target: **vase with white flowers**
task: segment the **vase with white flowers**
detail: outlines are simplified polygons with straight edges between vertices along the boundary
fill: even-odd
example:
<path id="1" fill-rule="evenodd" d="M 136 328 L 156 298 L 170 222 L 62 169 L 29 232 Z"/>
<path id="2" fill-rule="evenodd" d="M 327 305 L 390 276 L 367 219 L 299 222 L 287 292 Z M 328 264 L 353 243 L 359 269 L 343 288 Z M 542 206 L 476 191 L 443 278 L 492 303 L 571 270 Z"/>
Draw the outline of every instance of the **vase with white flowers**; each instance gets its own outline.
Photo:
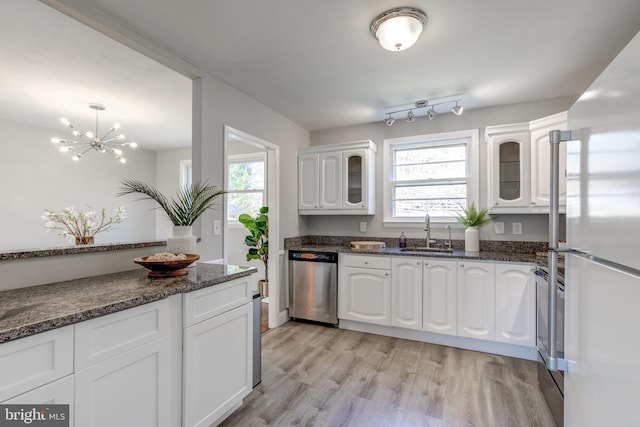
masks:
<path id="1" fill-rule="evenodd" d="M 75 245 L 93 244 L 96 233 L 109 231 L 114 225 L 122 222 L 126 216 L 125 207 L 121 206 L 114 210 L 114 215 L 107 216 L 105 208 L 101 209 L 99 220 L 97 217 L 97 212 L 90 207 L 87 211 L 76 211 L 74 207 L 65 207 L 60 214 L 51 210 L 45 209 L 42 219 L 46 221 L 45 226 L 48 232 L 54 230 L 59 231 L 59 235 L 64 238 L 75 240 Z"/>
<path id="2" fill-rule="evenodd" d="M 169 199 L 153 186 L 138 180 L 129 179 L 121 182 L 123 186 L 117 196 L 132 194 L 141 194 L 143 199 L 154 200 L 165 213 L 173 225 L 173 235 L 167 238 L 167 251 L 173 253 L 196 254 L 196 238 L 193 234 L 192 227 L 195 221 L 208 209 L 212 207 L 216 199 L 226 193 L 205 182 L 196 181 L 189 186 L 182 187 L 177 193 L 175 198 Z"/>

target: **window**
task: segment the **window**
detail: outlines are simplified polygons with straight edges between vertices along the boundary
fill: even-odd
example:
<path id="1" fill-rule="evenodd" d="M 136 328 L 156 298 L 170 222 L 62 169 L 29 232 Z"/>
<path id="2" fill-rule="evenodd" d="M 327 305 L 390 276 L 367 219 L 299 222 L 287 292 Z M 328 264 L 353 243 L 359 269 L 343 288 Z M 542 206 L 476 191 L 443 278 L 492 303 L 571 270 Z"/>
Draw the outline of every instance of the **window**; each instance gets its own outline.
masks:
<path id="1" fill-rule="evenodd" d="M 228 185 L 227 194 L 227 220 L 230 222 L 237 222 L 238 216 L 243 213 L 254 215 L 258 213 L 260 208 L 266 204 L 265 179 L 266 175 L 265 166 L 265 157 L 264 153 L 257 153 L 259 154 L 228 156 L 228 175 L 227 179 Z"/>
<path id="2" fill-rule="evenodd" d="M 192 160 L 180 160 L 180 184 L 182 188 L 189 187 L 192 185 Z"/>
<path id="3" fill-rule="evenodd" d="M 472 201 L 478 200 L 478 130 L 402 138 L 384 140 L 383 160 L 385 165 L 384 194 L 384 223 L 393 223 L 422 222 L 426 214 L 442 222 L 455 221 L 455 215 Z"/>

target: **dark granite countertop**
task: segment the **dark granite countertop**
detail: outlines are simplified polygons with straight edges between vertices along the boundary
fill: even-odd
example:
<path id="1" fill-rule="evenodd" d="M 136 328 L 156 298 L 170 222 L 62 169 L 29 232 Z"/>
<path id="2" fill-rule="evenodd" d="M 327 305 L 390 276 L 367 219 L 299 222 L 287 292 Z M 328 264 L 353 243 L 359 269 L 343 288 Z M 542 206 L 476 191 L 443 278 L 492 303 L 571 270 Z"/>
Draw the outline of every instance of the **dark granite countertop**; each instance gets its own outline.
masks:
<path id="1" fill-rule="evenodd" d="M 198 263 L 188 268 L 188 275 L 173 278 L 151 279 L 147 277 L 148 270 L 141 268 L 134 270 L 5 291 L 0 292 L 0 343 L 39 333 L 166 298 L 175 294 L 189 292 L 229 281 L 255 273 L 257 268 L 203 263 Z"/>
<path id="2" fill-rule="evenodd" d="M 436 258 L 479 260 L 508 262 L 527 263 L 538 263 L 542 260 L 534 253 L 503 252 L 497 251 L 482 251 L 475 253 L 468 253 L 462 250 L 454 250 L 453 253 L 439 252 L 412 252 L 409 247 L 405 252 L 396 247 L 388 247 L 381 251 L 374 251 L 352 250 L 349 246 L 335 245 L 303 245 L 287 248 L 290 250 L 314 251 L 340 253 L 359 254 L 394 256 L 404 256 Z"/>
<path id="3" fill-rule="evenodd" d="M 166 246 L 166 241 L 142 241 L 140 242 L 114 243 L 64 246 L 36 249 L 8 250 L 0 251 L 0 261 L 7 261 L 20 259 L 35 258 L 62 255 L 67 255 L 93 253 L 106 252 L 127 249 L 134 249 L 148 247 Z"/>

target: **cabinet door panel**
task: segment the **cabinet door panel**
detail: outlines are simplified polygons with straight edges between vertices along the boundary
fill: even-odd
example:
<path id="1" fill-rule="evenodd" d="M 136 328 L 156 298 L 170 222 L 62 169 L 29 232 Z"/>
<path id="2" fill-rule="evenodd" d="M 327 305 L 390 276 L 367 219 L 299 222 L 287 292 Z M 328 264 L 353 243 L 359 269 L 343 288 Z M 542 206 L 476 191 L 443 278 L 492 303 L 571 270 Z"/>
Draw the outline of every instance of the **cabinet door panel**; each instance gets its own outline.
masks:
<path id="1" fill-rule="evenodd" d="M 531 123 L 531 202 L 533 207 L 546 207 L 550 205 L 550 155 L 549 132 L 552 130 L 567 130 L 567 113 L 563 112 L 535 121 Z M 560 166 L 559 183 L 559 202 L 561 206 L 566 206 L 566 182 L 567 144 L 560 144 L 560 157 L 559 162 Z"/>
<path id="2" fill-rule="evenodd" d="M 344 174 L 344 183 L 343 208 L 348 209 L 362 209 L 367 207 L 367 199 L 368 195 L 367 186 L 368 169 L 367 160 L 367 149 L 360 149 L 358 150 L 352 150 L 343 152 Z"/>
<path id="3" fill-rule="evenodd" d="M 388 270 L 377 270 L 348 267 L 344 267 L 339 282 L 339 318 L 389 326 L 391 322 L 390 307 L 390 275 Z"/>
<path id="4" fill-rule="evenodd" d="M 457 308 L 456 301 L 457 297 L 456 268 L 457 263 L 454 261 L 442 261 L 424 260 L 423 287 L 423 329 L 432 332 L 453 335 L 457 335 Z"/>
<path id="5" fill-rule="evenodd" d="M 299 209 L 319 209 L 319 158 L 318 154 L 299 154 L 298 169 L 298 201 Z"/>
<path id="6" fill-rule="evenodd" d="M 183 412 L 184 426 L 209 425 L 215 424 L 229 410 L 242 403 L 242 399 L 252 391 L 252 305 L 249 303 L 185 329 L 184 334 L 184 379 Z"/>
<path id="7" fill-rule="evenodd" d="M 409 258 L 400 259 L 392 258 L 392 295 L 391 306 L 392 326 L 395 326 L 412 329 L 422 329 L 422 282 L 423 278 L 422 265 L 422 261 Z"/>
<path id="8" fill-rule="evenodd" d="M 535 347 L 536 326 L 535 311 L 535 282 L 531 266 L 512 264 L 496 264 L 496 341 Z"/>
<path id="9" fill-rule="evenodd" d="M 169 426 L 169 385 L 170 379 L 169 356 L 169 337 L 151 342 L 120 355 L 91 366 L 75 374 L 75 413 L 76 425 L 91 427 L 135 426 L 144 427 Z"/>
<path id="10" fill-rule="evenodd" d="M 489 340 L 495 340 L 495 265 L 491 263 L 467 262 L 458 262 L 458 335 L 474 338 Z"/>
<path id="11" fill-rule="evenodd" d="M 342 209 L 342 152 L 336 153 L 332 152 L 320 154 L 319 158 L 320 164 L 320 208 L 325 209 Z"/>

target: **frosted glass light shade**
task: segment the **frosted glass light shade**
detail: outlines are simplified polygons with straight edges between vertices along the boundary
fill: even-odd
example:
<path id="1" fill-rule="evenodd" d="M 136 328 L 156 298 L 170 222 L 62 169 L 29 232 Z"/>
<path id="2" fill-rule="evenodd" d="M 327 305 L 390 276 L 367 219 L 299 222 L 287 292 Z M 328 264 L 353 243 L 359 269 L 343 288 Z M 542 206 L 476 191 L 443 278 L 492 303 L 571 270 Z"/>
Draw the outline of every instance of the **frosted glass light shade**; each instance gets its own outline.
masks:
<path id="1" fill-rule="evenodd" d="M 377 38 L 382 47 L 390 51 L 401 51 L 407 49 L 413 45 L 417 40 L 422 31 L 423 27 L 420 21 L 412 17 L 406 16 L 400 16 L 388 20 L 381 24 L 377 32 Z"/>
<path id="2" fill-rule="evenodd" d="M 370 28 L 372 33 L 384 49 L 397 52 L 405 50 L 412 46 L 417 40 L 427 22 L 426 14 L 422 11 L 414 8 L 405 7 L 388 10 L 377 17 L 371 24 Z"/>

